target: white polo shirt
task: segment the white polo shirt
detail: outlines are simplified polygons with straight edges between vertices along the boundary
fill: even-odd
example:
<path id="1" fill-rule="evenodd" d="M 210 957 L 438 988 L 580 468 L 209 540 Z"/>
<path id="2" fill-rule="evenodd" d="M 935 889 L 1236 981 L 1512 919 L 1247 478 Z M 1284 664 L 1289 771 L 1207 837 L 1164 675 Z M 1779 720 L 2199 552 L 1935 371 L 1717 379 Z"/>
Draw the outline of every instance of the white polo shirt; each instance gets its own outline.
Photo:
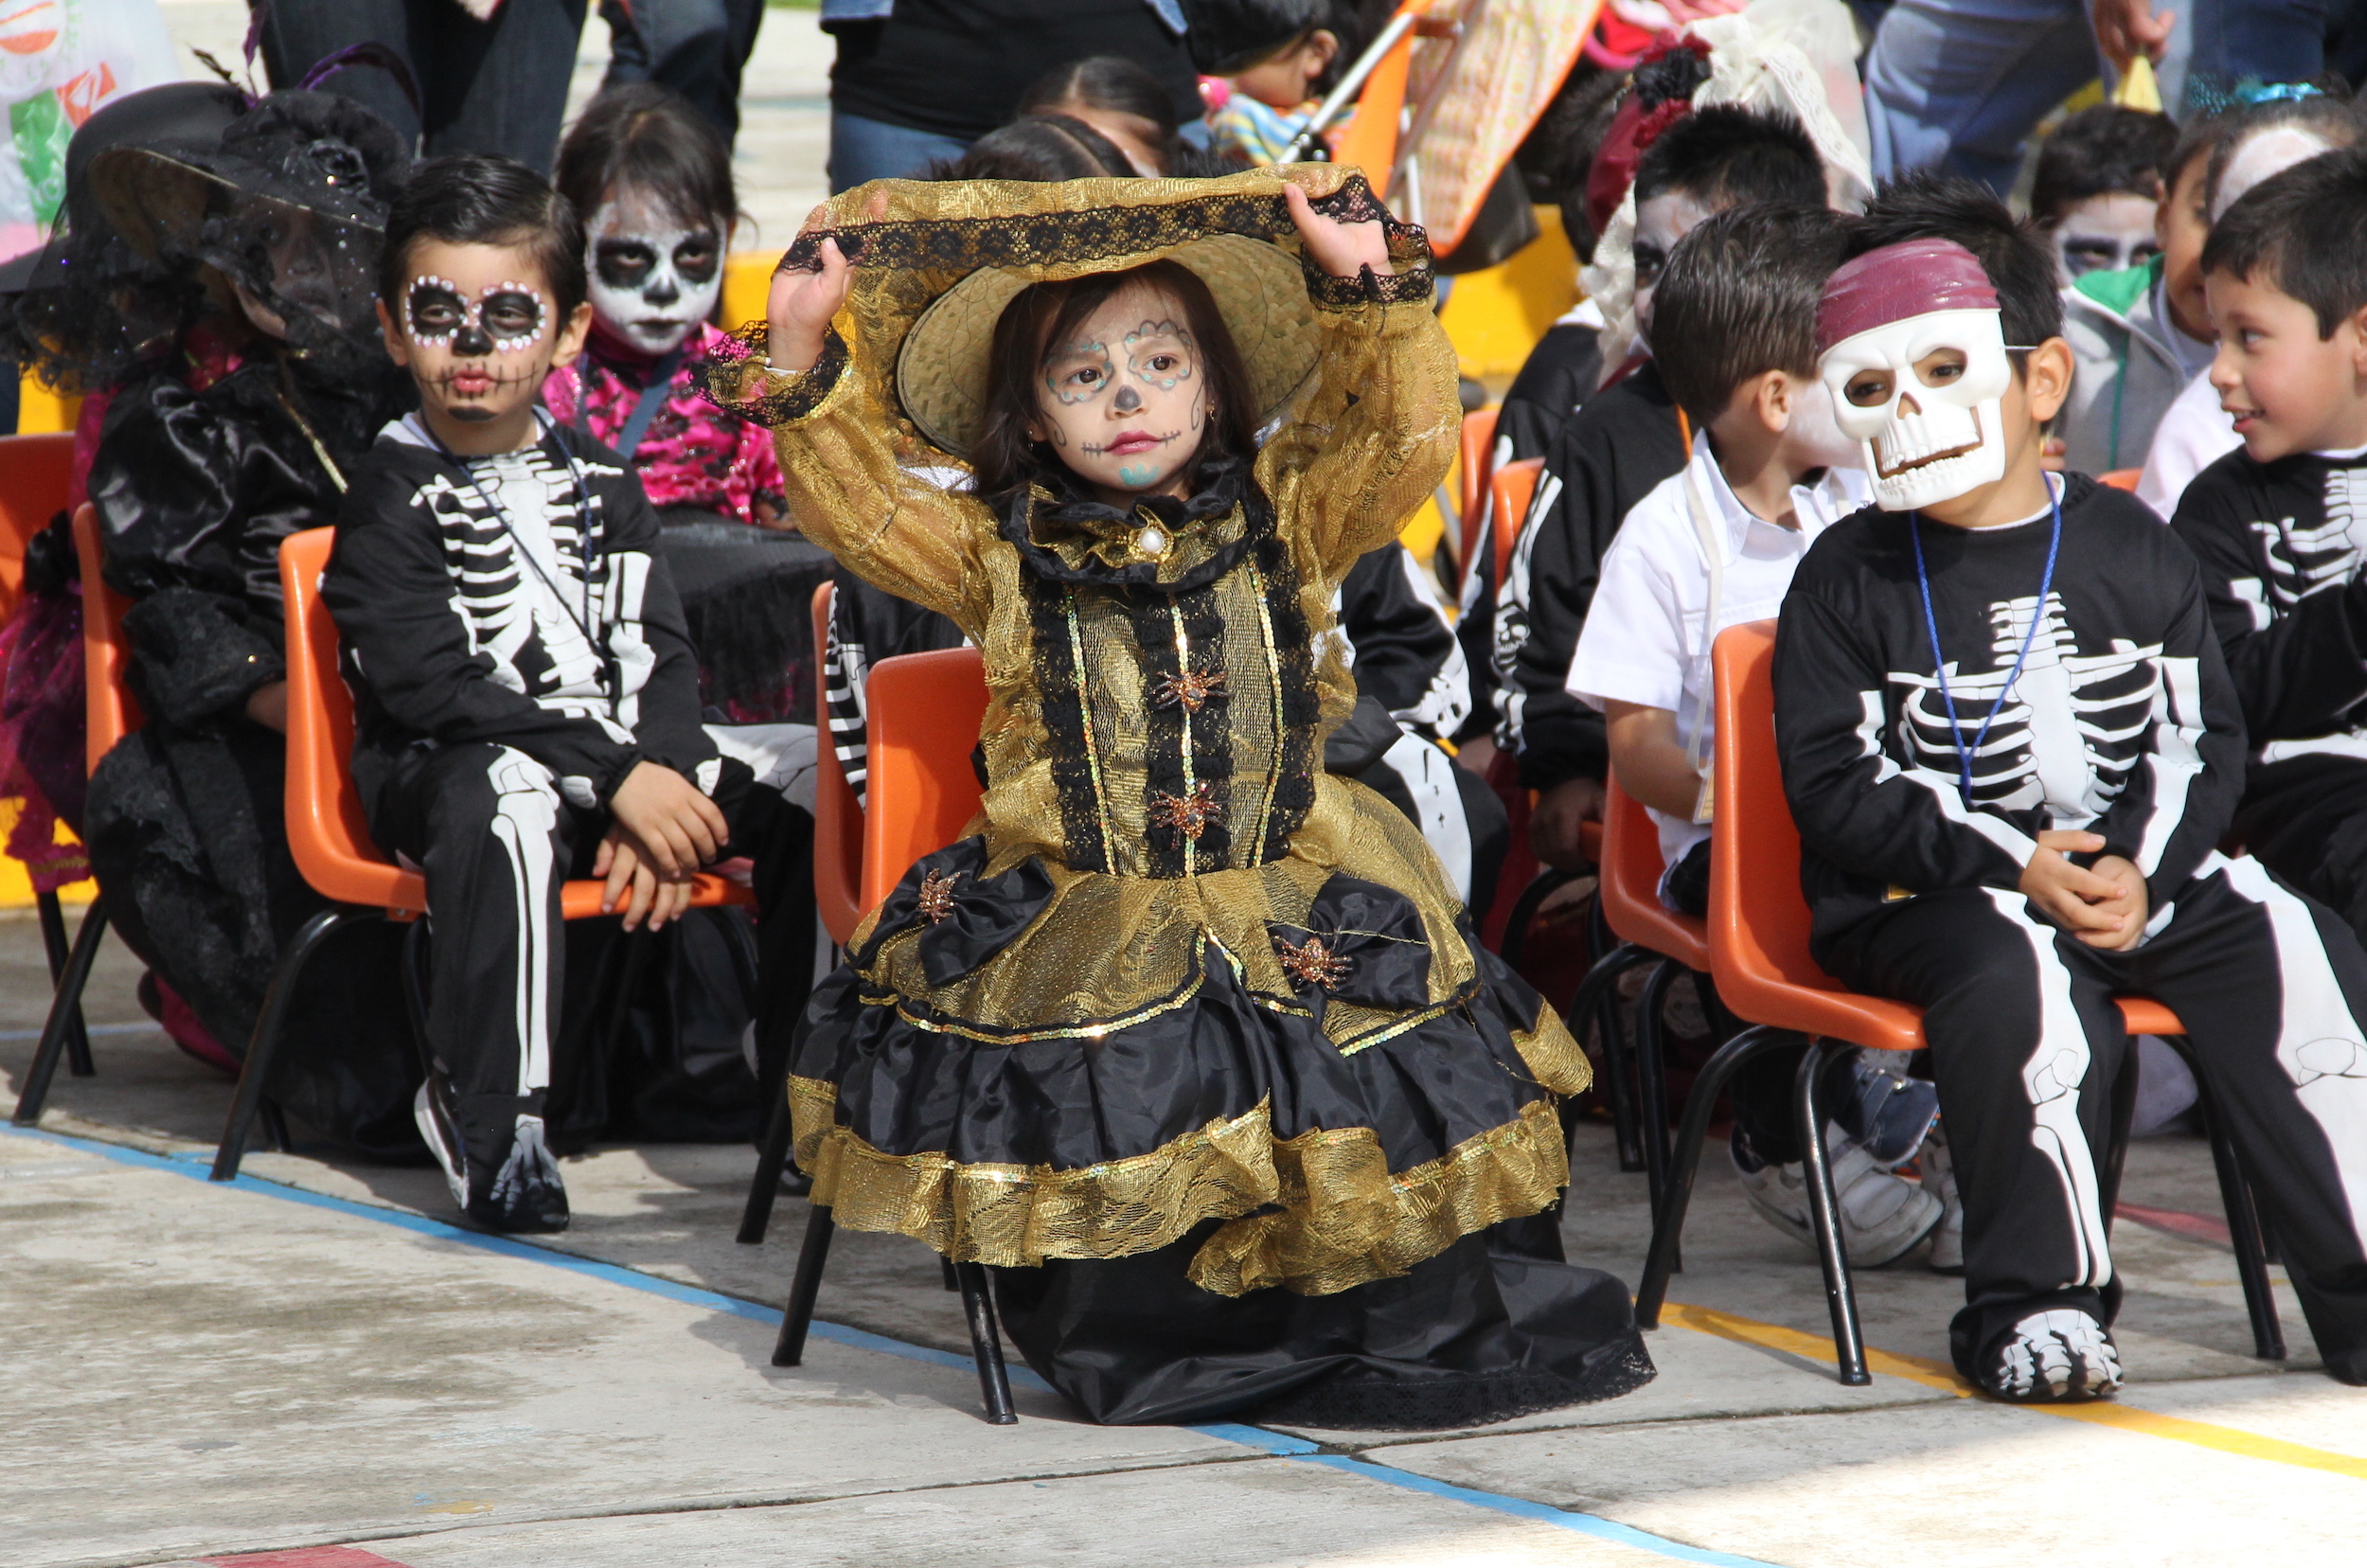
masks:
<path id="1" fill-rule="evenodd" d="M 1794 486 L 1790 493 L 1798 529 L 1767 523 L 1749 512 L 1734 495 L 1712 454 L 1706 433 L 1697 436 L 1688 468 L 1660 484 L 1628 513 L 1608 551 L 1565 685 L 1569 693 L 1598 708 L 1614 700 L 1674 711 L 1680 744 L 1690 743 L 1697 721 L 1701 726 L 1701 757 L 1710 756 L 1711 643 L 1726 627 L 1776 616 L 1799 560 L 1824 528 L 1872 502 L 1871 484 L 1862 470 L 1829 468 L 1813 486 Z M 1651 810 L 1667 867 L 1710 835 L 1708 826 Z M 1698 484 L 1723 552 L 1719 601 L 1713 618 L 1710 562 L 1684 490 L 1689 479 Z"/>

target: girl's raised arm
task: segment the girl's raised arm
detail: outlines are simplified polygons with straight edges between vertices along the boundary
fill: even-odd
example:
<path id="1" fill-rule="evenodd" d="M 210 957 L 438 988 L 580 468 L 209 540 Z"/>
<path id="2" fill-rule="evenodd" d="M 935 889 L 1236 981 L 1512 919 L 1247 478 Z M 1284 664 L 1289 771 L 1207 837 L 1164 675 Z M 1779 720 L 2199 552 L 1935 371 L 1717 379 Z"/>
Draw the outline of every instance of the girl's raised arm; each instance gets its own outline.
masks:
<path id="1" fill-rule="evenodd" d="M 1364 553 L 1387 543 L 1442 481 L 1457 444 L 1461 420 L 1455 355 L 1431 307 L 1431 271 L 1415 246 L 1403 246 L 1393 260 L 1389 237 L 1379 221 L 1341 223 L 1312 210 L 1303 190 L 1292 185 L 1284 193 L 1310 261 L 1321 273 L 1308 283 L 1325 340 L 1314 386 L 1259 456 L 1259 477 L 1290 527 L 1302 531 L 1328 575 L 1337 579 Z"/>

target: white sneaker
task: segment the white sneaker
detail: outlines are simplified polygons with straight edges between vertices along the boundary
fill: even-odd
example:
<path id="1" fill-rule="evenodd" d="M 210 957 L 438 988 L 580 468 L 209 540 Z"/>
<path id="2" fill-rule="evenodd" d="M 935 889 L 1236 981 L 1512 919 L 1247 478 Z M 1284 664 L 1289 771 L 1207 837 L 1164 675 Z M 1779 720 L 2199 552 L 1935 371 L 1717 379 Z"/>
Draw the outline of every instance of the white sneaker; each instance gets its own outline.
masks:
<path id="1" fill-rule="evenodd" d="M 2120 1389 L 2124 1377 L 2109 1329 L 2086 1312 L 2069 1308 L 2035 1313 L 2020 1322 L 1993 1346 L 1978 1381 L 1993 1396 L 2015 1402 L 2055 1402 L 2100 1399 Z"/>
<path id="2" fill-rule="evenodd" d="M 1923 1189 L 1941 1201 L 1944 1216 L 1932 1233 L 1929 1265 L 1937 1273 L 1962 1275 L 1965 1267 L 1962 1203 L 1953 1171 L 1952 1159 L 1942 1124 L 1933 1126 L 1916 1157 Z"/>
<path id="3" fill-rule="evenodd" d="M 1838 1203 L 1844 1256 L 1854 1267 L 1878 1267 L 1898 1259 L 1931 1235 L 1943 1217 L 1943 1204 L 1934 1195 L 1879 1167 L 1871 1156 L 1828 1125 L 1826 1144 Z M 1777 1166 L 1759 1160 L 1737 1127 L 1730 1140 L 1730 1155 L 1753 1207 L 1775 1228 L 1813 1249 L 1814 1232 L 1806 1190 L 1805 1163 Z"/>

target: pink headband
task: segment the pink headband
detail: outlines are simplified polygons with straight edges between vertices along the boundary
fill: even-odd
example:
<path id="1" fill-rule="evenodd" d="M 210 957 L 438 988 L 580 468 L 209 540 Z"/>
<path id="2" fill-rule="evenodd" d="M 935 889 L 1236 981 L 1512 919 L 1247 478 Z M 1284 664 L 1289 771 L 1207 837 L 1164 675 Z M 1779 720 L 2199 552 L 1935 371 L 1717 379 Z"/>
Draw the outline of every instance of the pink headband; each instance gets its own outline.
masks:
<path id="1" fill-rule="evenodd" d="M 1816 339 L 1820 355 L 1842 340 L 1901 320 L 1943 311 L 2000 309 L 1996 291 L 1980 261 L 1970 251 L 1951 241 L 1932 239 L 1905 241 L 1865 253 L 1842 266 L 1825 284 L 1817 312 Z"/>

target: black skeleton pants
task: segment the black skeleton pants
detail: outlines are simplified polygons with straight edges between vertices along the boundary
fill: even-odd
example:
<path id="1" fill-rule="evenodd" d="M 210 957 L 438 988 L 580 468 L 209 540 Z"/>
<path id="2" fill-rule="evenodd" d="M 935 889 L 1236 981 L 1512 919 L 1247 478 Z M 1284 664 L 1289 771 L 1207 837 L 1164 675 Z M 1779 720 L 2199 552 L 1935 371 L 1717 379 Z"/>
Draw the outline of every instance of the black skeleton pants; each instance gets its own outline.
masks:
<path id="1" fill-rule="evenodd" d="M 2336 915 L 2281 884 L 2256 861 L 2214 858 L 2152 921 L 2145 943 L 2126 953 L 2093 950 L 2041 918 L 2019 893 L 1990 888 L 1955 888 L 1901 901 L 1820 944 L 1819 959 L 1850 987 L 1920 1005 L 1964 1210 L 1967 1301 L 1950 1328 L 1955 1364 L 1969 1377 L 1988 1345 L 2027 1313 L 2077 1307 L 2109 1323 L 2119 1302 L 2098 1172 L 2109 1136 L 2110 1088 L 2128 1045 L 2112 995 L 2145 993 L 2172 1007 L 2189 1030 L 2204 1080 L 2273 1231 L 2328 1371 L 2347 1382 L 2367 1381 L 2367 1252 L 2359 1230 L 2367 1198 L 2367 953 Z"/>
<path id="2" fill-rule="evenodd" d="M 561 886 L 570 876 L 587 876 L 610 822 L 605 812 L 570 805 L 550 770 L 516 750 L 492 743 L 467 743 L 411 752 L 401 758 L 379 797 L 373 829 L 379 845 L 422 868 L 428 889 L 430 973 L 426 1029 L 428 1051 L 449 1078 L 471 1164 L 498 1169 L 522 1116 L 542 1117 L 552 1078 L 565 981 Z M 759 920 L 784 901 L 798 858 L 790 820 L 799 813 L 777 793 L 758 786 L 745 765 L 726 757 L 712 796 L 732 829 L 730 855 L 753 858 Z M 772 967 L 774 944 L 759 938 L 759 971 Z M 759 972 L 758 994 L 769 994 L 769 975 Z"/>
<path id="3" fill-rule="evenodd" d="M 2367 758 L 2321 754 L 2304 756 L 2252 768 L 2234 828 L 2250 853 L 2283 880 L 2342 916 L 2356 932 L 2367 933 Z"/>

